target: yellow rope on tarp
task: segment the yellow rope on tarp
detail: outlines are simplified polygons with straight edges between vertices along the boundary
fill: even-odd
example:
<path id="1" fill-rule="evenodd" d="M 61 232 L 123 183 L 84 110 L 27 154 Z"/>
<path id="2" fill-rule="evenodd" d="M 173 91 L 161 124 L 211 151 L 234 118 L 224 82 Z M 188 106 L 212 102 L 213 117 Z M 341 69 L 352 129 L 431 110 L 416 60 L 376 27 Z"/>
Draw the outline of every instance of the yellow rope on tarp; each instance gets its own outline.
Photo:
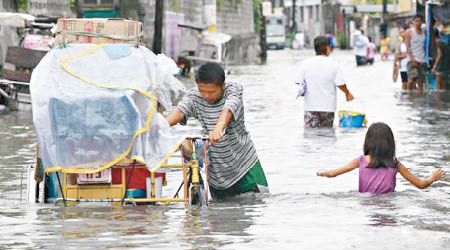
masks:
<path id="1" fill-rule="evenodd" d="M 133 90 L 149 98 L 149 99 L 153 99 L 153 103 L 148 113 L 146 122 L 145 127 L 137 130 L 134 134 L 130 143 L 129 147 L 117 157 L 113 160 L 109 162 L 104 164 L 100 167 L 94 169 L 84 168 L 65 168 L 61 166 L 55 166 L 50 168 L 46 168 L 44 172 L 55 172 L 60 171 L 66 173 L 96 173 L 111 167 L 126 159 L 126 157 L 130 154 L 136 139 L 141 134 L 149 131 L 151 122 L 154 114 L 157 108 L 157 97 L 152 94 L 138 88 L 132 87 L 127 87 L 116 85 L 108 85 L 95 82 L 81 75 L 74 72 L 67 66 L 67 62 L 74 60 L 87 55 L 91 54 L 97 50 L 107 45 L 106 43 L 96 45 L 96 46 L 76 55 L 63 58 L 60 62 L 60 66 L 67 72 L 73 76 L 85 82 L 101 88 L 110 89 Z M 137 156 L 131 157 L 140 161 L 145 164 L 145 160 Z M 162 165 L 164 161 L 158 165 L 157 169 Z M 170 154 L 164 158 L 167 160 L 170 156 Z"/>
<path id="2" fill-rule="evenodd" d="M 98 37 L 102 37 L 111 39 L 115 40 L 134 41 L 139 41 L 139 39 L 142 35 L 142 31 L 139 35 L 133 36 L 117 35 L 113 34 L 95 33 L 91 32 L 75 31 L 61 30 L 56 32 L 57 36 L 59 34 L 65 34 L 83 36 Z"/>

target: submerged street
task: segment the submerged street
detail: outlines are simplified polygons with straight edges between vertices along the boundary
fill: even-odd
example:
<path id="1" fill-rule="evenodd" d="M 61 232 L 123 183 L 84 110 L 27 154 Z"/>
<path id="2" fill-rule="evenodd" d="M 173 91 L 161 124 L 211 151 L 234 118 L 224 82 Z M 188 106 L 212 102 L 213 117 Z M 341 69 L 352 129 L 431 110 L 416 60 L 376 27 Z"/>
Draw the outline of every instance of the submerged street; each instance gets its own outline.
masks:
<path id="1" fill-rule="evenodd" d="M 338 90 L 337 110 L 351 110 L 365 113 L 369 124 L 383 121 L 392 128 L 396 142 L 397 158 L 415 174 L 421 177 L 427 176 L 436 168 L 442 168 L 446 173 L 443 179 L 422 190 L 416 188 L 398 174 L 396 192 L 387 195 L 373 196 L 358 193 L 358 170 L 332 179 L 316 177 L 317 170 L 340 167 L 363 154 L 362 148 L 367 128 L 339 128 L 336 113 L 334 129 L 304 129 L 303 124 L 303 97 L 296 99 L 297 88 L 294 83 L 298 63 L 315 53 L 311 50 L 287 50 L 269 51 L 267 65 L 232 66 L 227 81 L 241 83 L 244 87 L 244 99 L 246 122 L 269 184 L 270 194 L 259 195 L 247 194 L 226 201 L 212 202 L 208 208 L 186 207 L 182 204 L 159 206 L 124 207 L 93 203 L 70 207 L 50 204 L 29 204 L 25 202 L 26 190 L 26 168 L 35 162 L 36 140 L 30 111 L 0 113 L 0 203 L 2 207 L 0 214 L 0 244 L 6 248 L 83 249 L 91 248 L 110 249 L 136 248 L 199 249 L 347 249 L 442 249 L 450 247 L 450 92 L 431 90 L 406 92 L 401 90 L 401 82 L 392 83 L 392 61 L 381 61 L 377 56 L 373 66 L 356 67 L 355 59 L 351 51 L 334 51 L 331 57 L 341 65 L 349 89 L 356 99 L 346 104 L 344 94 Z M 180 182 L 177 178 L 171 182 L 172 173 L 168 175 L 168 194 L 172 192 Z M 195 87 L 192 79 L 186 82 L 188 87 Z"/>

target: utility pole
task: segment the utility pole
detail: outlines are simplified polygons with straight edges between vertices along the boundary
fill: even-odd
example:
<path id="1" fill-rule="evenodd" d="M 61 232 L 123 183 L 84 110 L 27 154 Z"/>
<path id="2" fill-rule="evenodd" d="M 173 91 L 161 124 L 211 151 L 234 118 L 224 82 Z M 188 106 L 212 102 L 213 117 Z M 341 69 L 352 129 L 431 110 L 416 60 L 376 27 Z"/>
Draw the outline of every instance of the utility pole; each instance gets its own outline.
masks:
<path id="1" fill-rule="evenodd" d="M 381 26 L 381 30 L 383 37 L 387 36 L 387 26 L 386 22 L 387 12 L 387 0 L 383 0 L 382 5 L 382 19 L 383 21 Z"/>
<path id="2" fill-rule="evenodd" d="M 83 13 L 81 5 L 79 1 L 81 0 L 75 0 L 74 5 L 76 12 L 77 18 L 81 18 L 83 17 Z"/>
<path id="3" fill-rule="evenodd" d="M 261 58 L 261 63 L 265 64 L 267 60 L 267 50 L 266 31 L 266 23 L 265 16 L 263 12 L 262 2 L 260 3 L 261 21 L 260 36 Z"/>
<path id="4" fill-rule="evenodd" d="M 296 0 L 292 0 L 292 32 L 294 32 L 295 34 L 296 30 L 296 13 L 295 15 L 296 9 Z"/>
<path id="5" fill-rule="evenodd" d="M 164 0 L 156 0 L 155 9 L 155 16 L 154 33 L 153 46 L 152 46 L 154 54 L 160 54 L 162 49 L 162 30 L 163 22 L 164 4 Z"/>

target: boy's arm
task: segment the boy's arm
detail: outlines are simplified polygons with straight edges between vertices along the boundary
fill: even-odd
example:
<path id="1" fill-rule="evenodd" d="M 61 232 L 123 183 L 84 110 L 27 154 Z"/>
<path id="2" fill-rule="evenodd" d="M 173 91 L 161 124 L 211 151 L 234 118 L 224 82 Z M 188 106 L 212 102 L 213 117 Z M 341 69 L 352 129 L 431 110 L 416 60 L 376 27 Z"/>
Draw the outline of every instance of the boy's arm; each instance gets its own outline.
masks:
<path id="1" fill-rule="evenodd" d="M 180 109 L 176 107 L 165 117 L 168 122 L 170 126 L 174 126 L 175 125 L 184 119 L 184 114 Z"/>
<path id="2" fill-rule="evenodd" d="M 214 145 L 215 143 L 223 138 L 225 128 L 227 127 L 231 120 L 233 115 L 230 109 L 231 108 L 224 108 L 219 115 L 215 127 L 209 134 L 209 138 L 211 145 Z"/>
<path id="3" fill-rule="evenodd" d="M 357 158 L 353 160 L 345 166 L 340 168 L 334 169 L 329 170 L 319 171 L 316 173 L 318 176 L 327 177 L 332 178 L 330 177 L 335 177 L 342 174 L 346 173 L 359 167 L 359 159 Z"/>
<path id="4" fill-rule="evenodd" d="M 438 180 L 441 179 L 444 174 L 443 170 L 442 169 L 438 169 L 434 170 L 430 176 L 424 179 L 419 178 L 417 177 L 408 170 L 404 165 L 400 163 L 398 167 L 398 170 L 402 176 L 412 184 L 418 188 L 422 189 L 427 187 L 433 183 L 433 182 Z"/>
<path id="5" fill-rule="evenodd" d="M 212 145 L 223 138 L 225 129 L 234 118 L 235 121 L 239 120 L 239 117 L 243 115 L 242 102 L 243 88 L 241 84 L 235 83 L 228 83 L 226 91 L 227 91 L 227 95 L 224 106 L 222 110 L 217 119 L 215 128 L 209 133 L 209 138 Z"/>
<path id="6" fill-rule="evenodd" d="M 196 114 L 194 106 L 194 102 L 195 94 L 194 94 L 190 91 L 183 96 L 183 97 L 176 107 L 165 117 L 171 127 L 181 122 L 182 125 L 186 125 L 187 119 L 188 117 L 192 117 L 196 118 Z"/>
<path id="7" fill-rule="evenodd" d="M 346 84 L 342 84 L 344 85 L 339 85 L 338 87 L 341 91 L 345 93 L 346 97 L 346 100 L 349 101 L 353 100 L 354 98 L 352 94 L 351 94 L 347 88 Z"/>

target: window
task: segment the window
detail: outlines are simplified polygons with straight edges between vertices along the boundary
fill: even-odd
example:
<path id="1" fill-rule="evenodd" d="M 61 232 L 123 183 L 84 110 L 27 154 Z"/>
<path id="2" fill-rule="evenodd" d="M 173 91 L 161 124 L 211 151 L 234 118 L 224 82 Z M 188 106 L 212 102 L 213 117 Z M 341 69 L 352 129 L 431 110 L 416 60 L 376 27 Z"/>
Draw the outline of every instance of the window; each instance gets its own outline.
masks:
<path id="1" fill-rule="evenodd" d="M 266 35 L 269 37 L 280 36 L 284 36 L 285 34 L 284 26 L 282 25 L 269 25 L 267 26 L 266 27 Z"/>
<path id="2" fill-rule="evenodd" d="M 300 11 L 299 9 L 300 13 L 299 14 L 300 16 L 300 22 L 304 22 L 304 7 L 300 7 Z"/>
<path id="3" fill-rule="evenodd" d="M 319 21 L 320 19 L 320 15 L 319 17 L 320 10 L 319 12 L 320 8 L 319 10 L 320 6 L 318 5 L 316 5 L 315 8 L 315 21 Z"/>
<path id="4" fill-rule="evenodd" d="M 97 0 L 83 0 L 83 3 L 87 5 L 97 5 Z"/>

